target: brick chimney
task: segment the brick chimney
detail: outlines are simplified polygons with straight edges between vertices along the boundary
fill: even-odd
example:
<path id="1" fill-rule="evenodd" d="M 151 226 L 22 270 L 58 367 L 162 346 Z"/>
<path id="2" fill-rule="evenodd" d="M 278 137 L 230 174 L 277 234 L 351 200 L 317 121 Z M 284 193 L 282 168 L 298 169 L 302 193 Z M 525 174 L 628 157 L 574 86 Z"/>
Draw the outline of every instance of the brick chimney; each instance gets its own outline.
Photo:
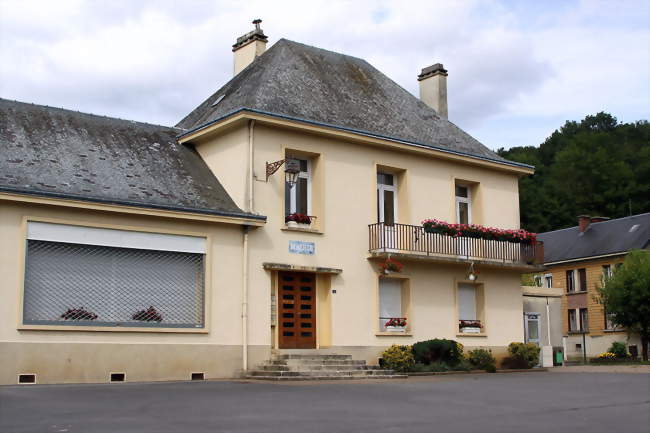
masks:
<path id="1" fill-rule="evenodd" d="M 587 215 L 582 215 L 578 216 L 578 225 L 579 231 L 580 233 L 584 233 L 588 228 L 591 222 L 591 217 Z"/>
<path id="2" fill-rule="evenodd" d="M 420 92 L 420 99 L 426 104 L 435 110 L 443 119 L 448 119 L 447 88 L 447 78 L 448 74 L 442 63 L 437 63 L 428 67 L 424 68 L 418 76 Z"/>
<path id="3" fill-rule="evenodd" d="M 260 27 L 262 21 L 261 19 L 257 19 L 252 22 L 255 26 L 255 29 L 238 38 L 232 48 L 234 55 L 234 75 L 236 75 L 244 69 L 265 51 L 268 39 Z"/>

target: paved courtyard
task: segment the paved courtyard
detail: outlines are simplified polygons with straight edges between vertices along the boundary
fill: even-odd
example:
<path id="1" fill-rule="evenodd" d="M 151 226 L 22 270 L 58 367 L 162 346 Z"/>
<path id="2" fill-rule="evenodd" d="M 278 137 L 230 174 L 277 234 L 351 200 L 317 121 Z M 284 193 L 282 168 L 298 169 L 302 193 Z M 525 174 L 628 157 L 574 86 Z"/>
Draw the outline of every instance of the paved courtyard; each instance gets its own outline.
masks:
<path id="1" fill-rule="evenodd" d="M 372 433 L 395 432 L 495 433 L 518 432 L 605 432 L 648 433 L 650 424 L 650 374 L 572 372 L 567 368 L 564 372 L 454 375 L 379 381 L 269 383 L 221 381 L 135 384 L 0 386 L 0 431 L 4 433 L 35 432 L 157 432 L 255 432 L 365 432 Z"/>

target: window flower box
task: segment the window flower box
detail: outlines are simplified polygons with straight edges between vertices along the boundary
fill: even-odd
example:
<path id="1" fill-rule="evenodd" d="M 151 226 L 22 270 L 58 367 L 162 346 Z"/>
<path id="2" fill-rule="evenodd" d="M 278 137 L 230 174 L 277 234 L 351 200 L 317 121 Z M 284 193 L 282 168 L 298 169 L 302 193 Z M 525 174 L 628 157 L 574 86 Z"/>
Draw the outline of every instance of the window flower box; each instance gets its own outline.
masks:
<path id="1" fill-rule="evenodd" d="M 380 269 L 383 274 L 397 273 L 401 272 L 403 268 L 403 264 L 397 261 L 390 258 L 389 258 L 383 263 L 379 265 Z"/>
<path id="2" fill-rule="evenodd" d="M 459 329 L 461 333 L 481 333 L 483 326 L 481 322 L 477 320 L 459 320 Z"/>
<path id="3" fill-rule="evenodd" d="M 402 332 L 402 333 L 406 331 L 406 325 L 407 323 L 406 318 L 391 318 L 386 322 L 385 326 L 386 332 Z"/>
<path id="4" fill-rule="evenodd" d="M 67 320 L 83 321 L 84 320 L 91 321 L 97 319 L 98 315 L 81 307 L 82 308 L 70 308 L 60 316 L 62 319 Z"/>
<path id="5" fill-rule="evenodd" d="M 425 232 L 430 233 L 454 237 L 462 237 L 488 240 L 505 241 L 505 242 L 535 245 L 537 241 L 535 233 L 528 232 L 525 230 L 511 230 L 489 227 L 473 224 L 454 224 L 434 219 L 427 219 L 422 222 L 423 228 Z"/>
<path id="6" fill-rule="evenodd" d="M 161 314 L 152 306 L 147 309 L 138 311 L 132 315 L 132 320 L 147 322 L 161 322 L 163 319 Z"/>
<path id="7" fill-rule="evenodd" d="M 315 217 L 303 214 L 293 213 L 285 217 L 285 222 L 287 227 L 294 228 L 309 228 L 312 222 Z"/>

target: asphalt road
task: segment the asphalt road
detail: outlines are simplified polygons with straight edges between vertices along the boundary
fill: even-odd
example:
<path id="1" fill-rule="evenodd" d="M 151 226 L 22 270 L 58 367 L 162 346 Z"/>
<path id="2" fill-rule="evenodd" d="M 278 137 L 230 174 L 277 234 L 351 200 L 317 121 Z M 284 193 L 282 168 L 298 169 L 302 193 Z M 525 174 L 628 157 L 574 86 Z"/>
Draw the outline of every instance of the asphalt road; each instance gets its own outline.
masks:
<path id="1" fill-rule="evenodd" d="M 461 433 L 554 432 L 605 432 L 648 433 L 650 429 L 650 374 L 570 373 L 516 373 L 443 376 L 386 381 L 307 383 L 273 383 L 217 381 L 168 383 L 81 385 L 37 385 L 0 387 L 0 433 L 66 432 L 75 433 L 112 432 L 181 432 L 279 432 L 283 433 L 304 432 L 428 432 Z"/>

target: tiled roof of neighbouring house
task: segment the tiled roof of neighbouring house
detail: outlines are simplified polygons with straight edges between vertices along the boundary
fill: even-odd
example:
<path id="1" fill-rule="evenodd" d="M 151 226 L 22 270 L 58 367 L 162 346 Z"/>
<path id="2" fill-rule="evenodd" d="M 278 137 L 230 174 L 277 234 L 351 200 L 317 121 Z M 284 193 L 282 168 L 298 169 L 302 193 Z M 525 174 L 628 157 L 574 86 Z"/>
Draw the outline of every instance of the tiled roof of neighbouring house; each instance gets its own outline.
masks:
<path id="1" fill-rule="evenodd" d="M 56 108 L 0 99 L 0 191 L 164 209 L 220 215 L 252 217 L 238 208 L 217 179 L 194 149 L 177 144 L 178 129 L 83 113 Z"/>
<path id="2" fill-rule="evenodd" d="M 603 255 L 628 252 L 633 249 L 640 249 L 647 248 L 650 244 L 650 213 L 646 213 L 623 218 L 600 222 L 591 223 L 585 232 L 581 233 L 577 227 L 570 228 L 538 234 L 538 239 L 544 242 L 545 263 L 574 260 Z"/>
<path id="3" fill-rule="evenodd" d="M 452 123 L 438 115 L 435 111 L 364 60 L 287 40 L 280 40 L 179 122 L 177 126 L 186 130 L 195 130 L 240 110 L 247 109 L 312 122 L 453 152 L 520 166 L 526 165 L 505 160 Z"/>

